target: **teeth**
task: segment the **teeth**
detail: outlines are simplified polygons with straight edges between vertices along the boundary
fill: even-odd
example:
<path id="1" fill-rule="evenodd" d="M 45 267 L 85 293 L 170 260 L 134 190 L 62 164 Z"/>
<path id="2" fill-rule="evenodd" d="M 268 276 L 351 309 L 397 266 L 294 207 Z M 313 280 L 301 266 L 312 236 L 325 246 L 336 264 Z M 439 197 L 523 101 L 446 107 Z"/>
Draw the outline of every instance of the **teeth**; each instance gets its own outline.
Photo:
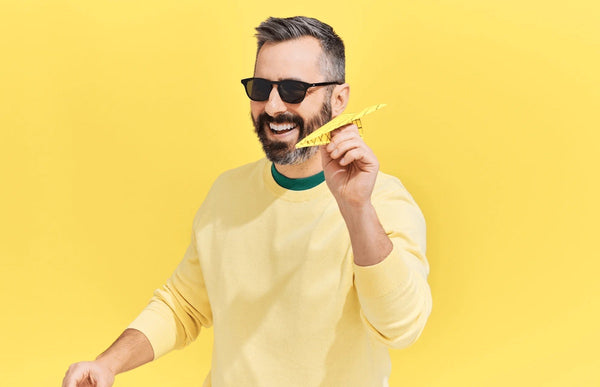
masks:
<path id="1" fill-rule="evenodd" d="M 279 124 L 269 123 L 270 128 L 275 131 L 279 131 L 288 130 L 293 128 L 297 125 L 290 123 Z"/>

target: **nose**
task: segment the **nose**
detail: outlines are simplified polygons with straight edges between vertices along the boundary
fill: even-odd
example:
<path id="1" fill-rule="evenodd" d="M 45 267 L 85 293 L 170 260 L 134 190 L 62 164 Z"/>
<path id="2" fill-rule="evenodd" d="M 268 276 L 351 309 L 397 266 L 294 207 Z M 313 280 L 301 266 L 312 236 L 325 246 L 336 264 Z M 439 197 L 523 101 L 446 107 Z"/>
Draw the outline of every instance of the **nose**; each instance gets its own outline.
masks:
<path id="1" fill-rule="evenodd" d="M 273 117 L 286 111 L 287 109 L 286 105 L 281 99 L 279 93 L 277 89 L 278 85 L 273 85 L 273 87 L 270 94 L 265 107 L 265 112 L 272 117 Z"/>

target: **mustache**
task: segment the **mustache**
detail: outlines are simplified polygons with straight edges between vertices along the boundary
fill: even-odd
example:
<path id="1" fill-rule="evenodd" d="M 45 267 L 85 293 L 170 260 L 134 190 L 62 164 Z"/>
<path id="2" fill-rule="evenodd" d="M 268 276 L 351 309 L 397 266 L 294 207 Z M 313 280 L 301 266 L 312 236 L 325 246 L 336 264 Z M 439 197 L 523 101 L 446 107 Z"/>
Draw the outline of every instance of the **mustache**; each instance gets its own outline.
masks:
<path id="1" fill-rule="evenodd" d="M 264 124 L 269 123 L 281 124 L 284 123 L 292 123 L 298 125 L 299 129 L 304 127 L 304 120 L 300 116 L 287 112 L 285 112 L 274 117 L 271 116 L 264 112 L 258 116 L 257 121 L 257 125 L 259 128 L 264 126 Z"/>

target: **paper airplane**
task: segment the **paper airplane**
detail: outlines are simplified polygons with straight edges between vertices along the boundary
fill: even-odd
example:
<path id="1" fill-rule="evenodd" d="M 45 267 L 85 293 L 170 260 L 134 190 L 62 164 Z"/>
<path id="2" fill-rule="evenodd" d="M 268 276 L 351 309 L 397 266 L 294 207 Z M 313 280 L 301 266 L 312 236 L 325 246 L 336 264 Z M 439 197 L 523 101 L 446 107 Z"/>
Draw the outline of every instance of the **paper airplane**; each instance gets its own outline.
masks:
<path id="1" fill-rule="evenodd" d="M 368 114 L 386 106 L 386 104 L 379 104 L 367 108 L 358 113 L 351 113 L 341 114 L 316 130 L 301 141 L 297 143 L 295 147 L 298 148 L 321 145 L 328 144 L 331 140 L 331 134 L 330 132 L 342 126 L 353 123 L 358 127 L 361 138 L 363 134 L 360 118 Z"/>

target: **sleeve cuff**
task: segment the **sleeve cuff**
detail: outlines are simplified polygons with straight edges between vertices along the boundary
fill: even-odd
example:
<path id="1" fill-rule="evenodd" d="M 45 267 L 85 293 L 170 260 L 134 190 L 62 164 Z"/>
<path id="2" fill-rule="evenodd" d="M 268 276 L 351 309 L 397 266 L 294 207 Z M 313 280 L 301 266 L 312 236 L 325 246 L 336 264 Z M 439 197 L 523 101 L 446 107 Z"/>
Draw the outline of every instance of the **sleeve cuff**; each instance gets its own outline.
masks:
<path id="1" fill-rule="evenodd" d="M 401 257 L 395 245 L 391 253 L 382 261 L 374 265 L 366 266 L 360 266 L 353 262 L 354 276 L 354 282 L 358 292 L 364 297 L 373 298 L 384 296 L 396 289 L 402 287 L 410 281 L 410 270 Z"/>
<path id="2" fill-rule="evenodd" d="M 166 317 L 168 314 L 160 308 L 169 308 L 156 302 L 151 302 L 131 324 L 127 328 L 136 329 L 143 333 L 148 339 L 154 351 L 154 360 L 162 356 L 176 347 L 176 333 L 177 328 L 175 323 L 172 318 Z"/>

